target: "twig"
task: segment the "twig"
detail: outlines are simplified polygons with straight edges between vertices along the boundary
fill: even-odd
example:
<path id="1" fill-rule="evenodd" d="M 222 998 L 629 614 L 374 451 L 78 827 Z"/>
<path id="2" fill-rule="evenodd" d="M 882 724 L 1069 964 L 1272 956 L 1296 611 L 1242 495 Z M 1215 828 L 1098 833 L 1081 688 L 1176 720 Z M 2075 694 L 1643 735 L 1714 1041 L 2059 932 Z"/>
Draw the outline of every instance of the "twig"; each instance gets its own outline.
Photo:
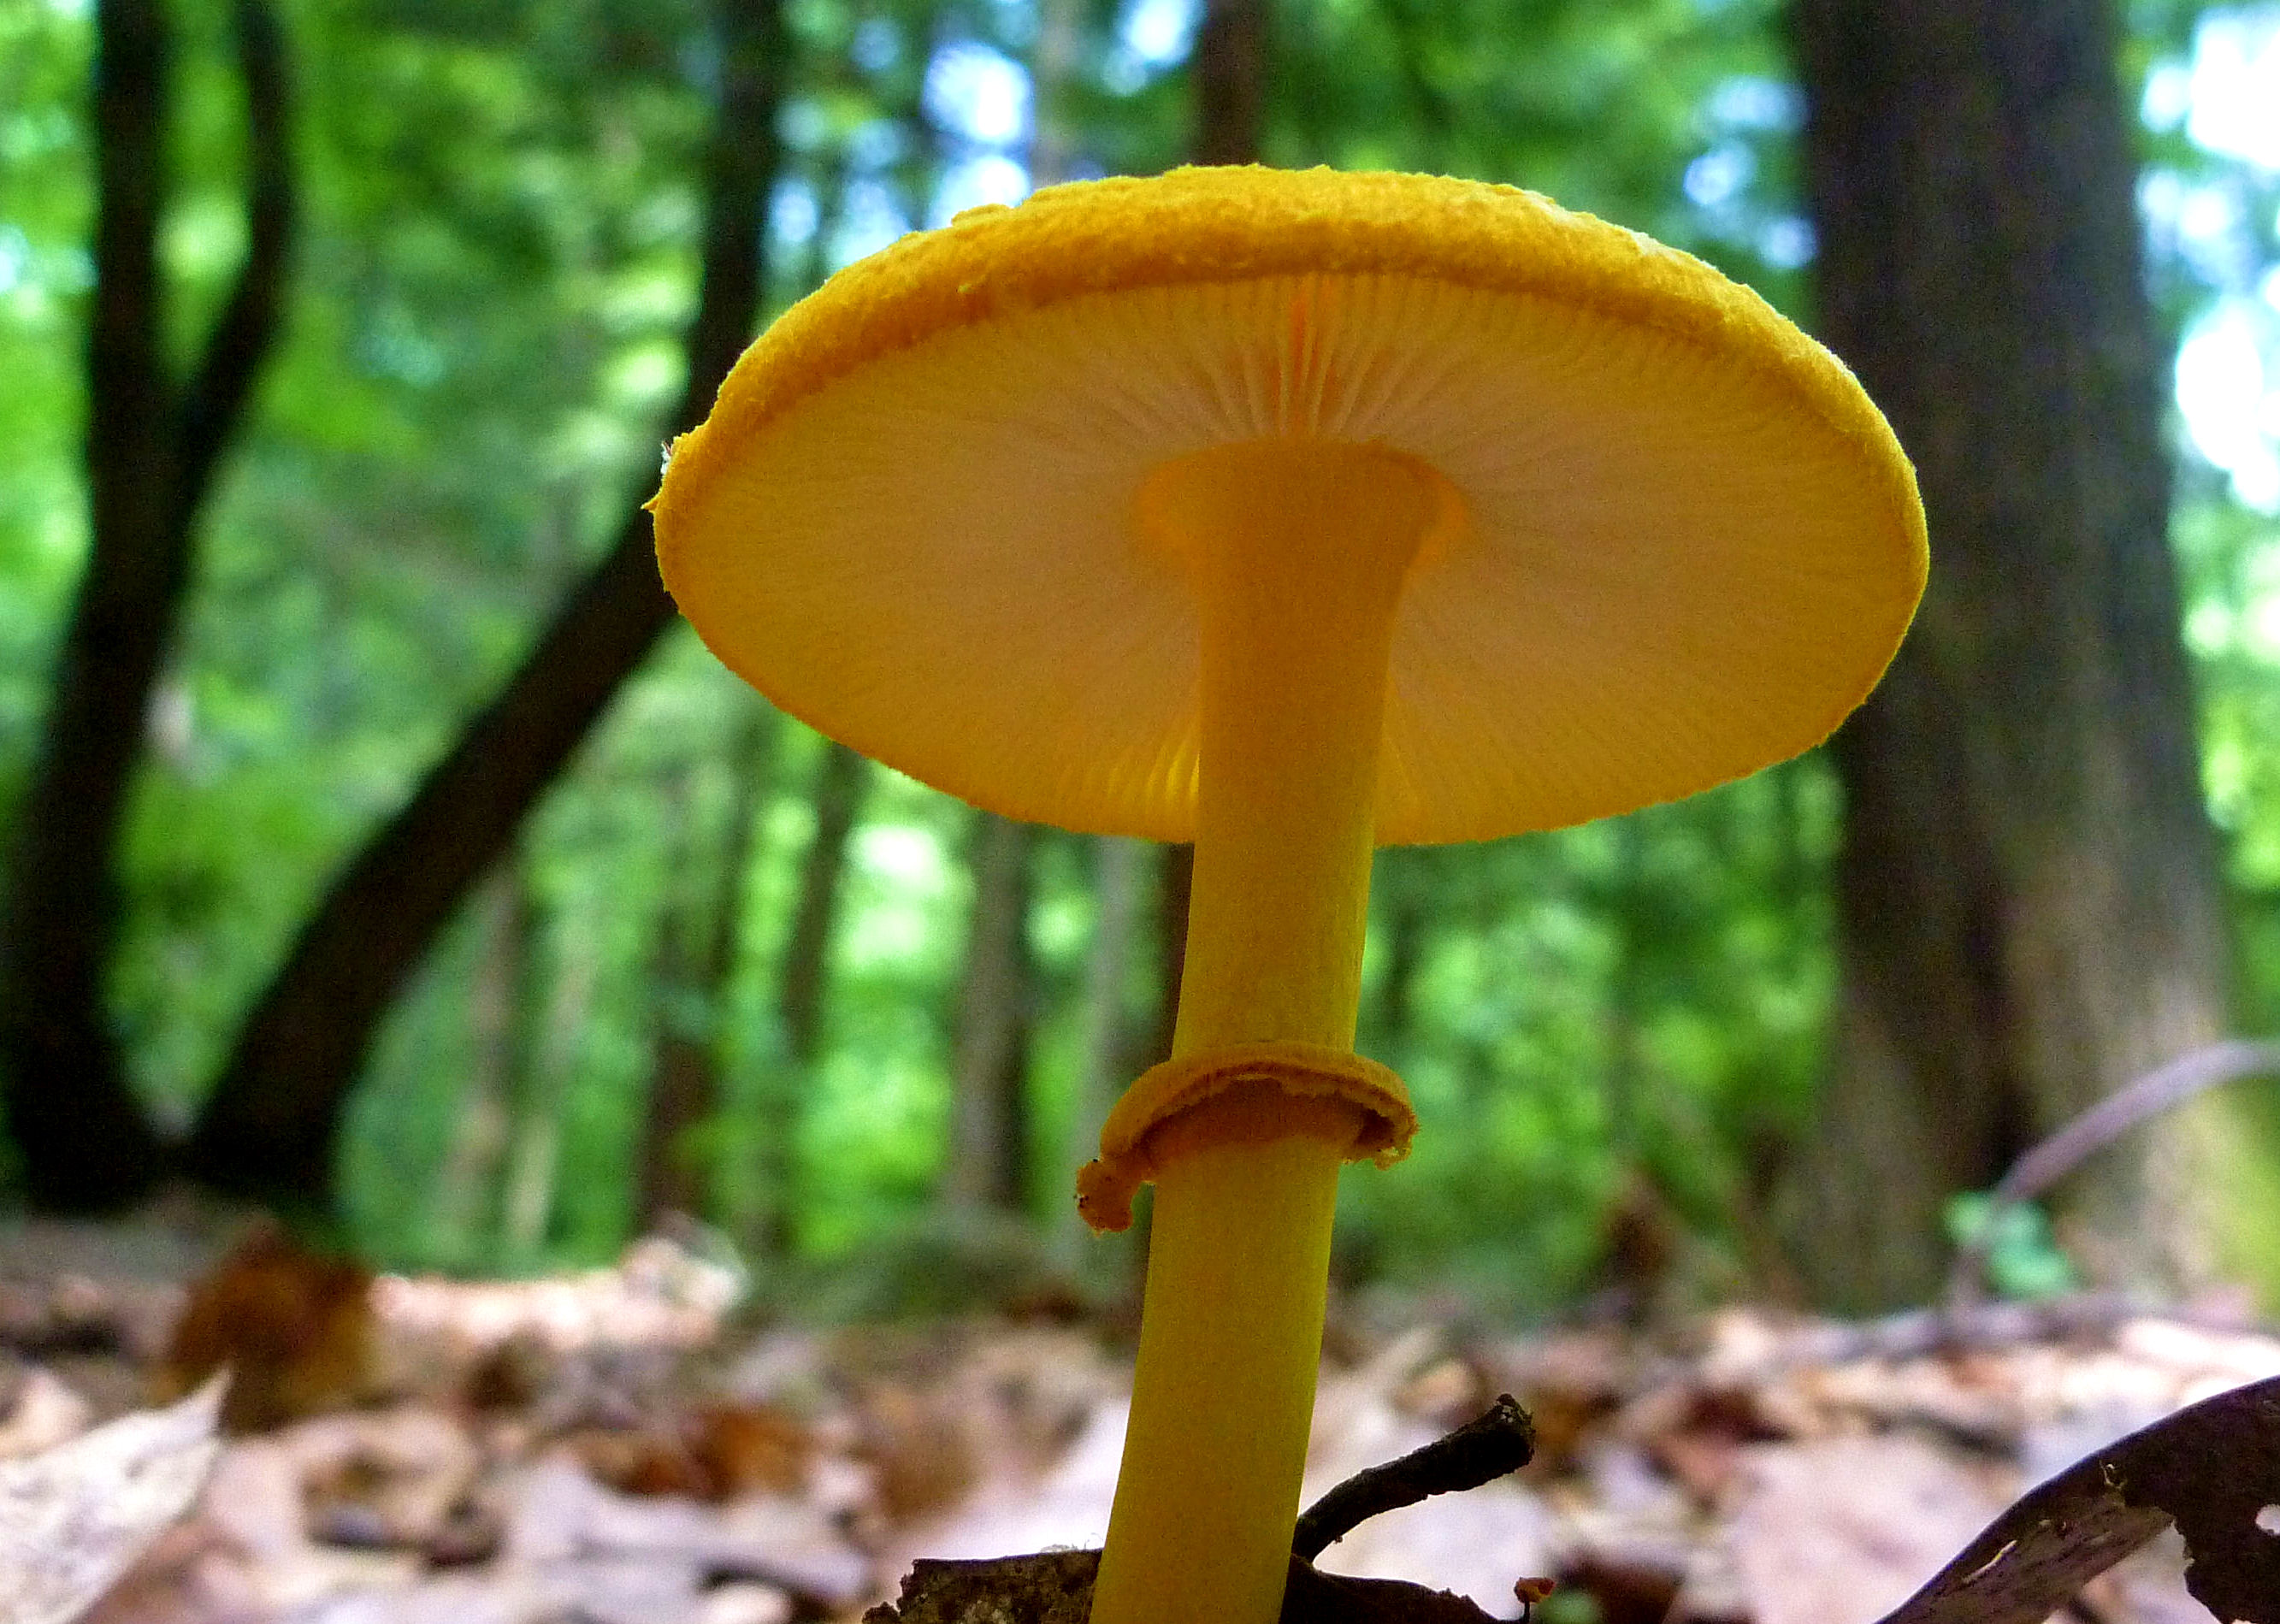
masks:
<path id="1" fill-rule="evenodd" d="M 1308 1562 L 1364 1520 L 1438 1494 L 1475 1489 L 1517 1469 L 1532 1458 L 1535 1439 L 1532 1420 L 1509 1394 L 1500 1395 L 1488 1412 L 1451 1434 L 1393 1461 L 1361 1472 L 1334 1488 L 1298 1519 L 1293 1536 L 1293 1552 Z"/>
<path id="2" fill-rule="evenodd" d="M 2042 1193 L 2092 1154 L 2136 1127 L 2209 1089 L 2261 1072 L 2280 1072 L 2280 1043 L 2230 1040 L 2194 1051 L 2123 1086 L 2022 1155 L 1991 1191 L 1989 1207 L 1976 1234 L 1957 1251 L 1947 1282 L 1946 1303 L 1950 1312 L 1974 1306 L 1983 1298 L 1985 1258 L 2002 1212 Z"/>

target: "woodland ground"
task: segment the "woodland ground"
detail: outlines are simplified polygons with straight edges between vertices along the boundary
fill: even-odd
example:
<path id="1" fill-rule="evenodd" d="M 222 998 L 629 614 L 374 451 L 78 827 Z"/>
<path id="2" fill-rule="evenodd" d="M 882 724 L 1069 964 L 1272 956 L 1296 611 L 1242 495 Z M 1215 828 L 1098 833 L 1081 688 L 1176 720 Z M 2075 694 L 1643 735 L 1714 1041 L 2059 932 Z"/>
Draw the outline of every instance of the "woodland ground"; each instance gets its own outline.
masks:
<path id="1" fill-rule="evenodd" d="M 89 1616 L 92 1624 L 763 1624 L 859 1617 L 920 1556 L 975 1557 L 1098 1543 L 1113 1489 L 1129 1366 L 1118 1329 L 1062 1303 L 958 1321 L 814 1329 L 738 1306 L 736 1277 L 672 1240 L 645 1240 L 607 1271 L 507 1283 L 369 1275 L 216 1220 L 116 1226 L 15 1225 L 0 1236 L 0 1457 L 27 1454 L 187 1384 L 219 1354 L 236 1362 L 230 1439 L 198 1505 Z M 2081 1298 L 1848 1326 L 1736 1307 L 1650 1331 L 1606 1325 L 1514 1332 L 1446 1319 L 1397 1325 L 1334 1309 L 1306 1494 L 1417 1446 L 1513 1391 L 1536 1415 L 1538 1456 L 1521 1474 L 1369 1520 L 1324 1555 L 1324 1570 L 1408 1579 L 1465 1594 L 1498 1617 L 1516 1615 L 1515 1579 L 1555 1574 L 1563 1586 L 1540 1613 L 1559 1624 L 1750 1620 L 1756 1624 L 1867 1624 L 1905 1598 L 2025 1488 L 2125 1432 L 2225 1388 L 2280 1373 L 2280 1338 L 2216 1314 L 2164 1318 Z M 2207 1619 L 2181 1588 L 2182 1551 L 2161 1542 L 2092 1585 L 2066 1617 L 2113 1624 Z"/>

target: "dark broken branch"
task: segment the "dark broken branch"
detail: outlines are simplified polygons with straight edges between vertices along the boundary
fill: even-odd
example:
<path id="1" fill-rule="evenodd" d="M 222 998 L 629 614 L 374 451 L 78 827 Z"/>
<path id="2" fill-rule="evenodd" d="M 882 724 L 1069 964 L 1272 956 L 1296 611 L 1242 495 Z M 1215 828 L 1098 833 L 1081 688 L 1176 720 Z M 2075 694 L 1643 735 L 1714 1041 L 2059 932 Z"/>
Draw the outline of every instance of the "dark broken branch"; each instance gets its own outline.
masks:
<path id="1" fill-rule="evenodd" d="M 1404 1582 L 1323 1574 L 1310 1559 L 1366 1520 L 1437 1495 L 1476 1488 L 1525 1465 L 1533 1452 L 1533 1422 L 1510 1395 L 1502 1395 L 1483 1416 L 1396 1461 L 1365 1470 L 1331 1490 L 1298 1521 L 1281 1624 L 1485 1624 L 1488 1616 L 1462 1597 Z M 875 1607 L 864 1616 L 867 1624 L 1081 1624 L 1088 1615 L 1099 1552 L 1088 1550 L 1053 1551 L 978 1561 L 920 1560 L 904 1581 L 898 1601 Z"/>
<path id="2" fill-rule="evenodd" d="M 1534 1431 L 1531 1419 L 1509 1394 L 1500 1395 L 1488 1412 L 1459 1429 L 1393 1461 L 1365 1470 L 1334 1488 L 1298 1519 L 1293 1536 L 1293 1554 L 1310 1561 L 1366 1520 L 1442 1493 L 1470 1490 L 1518 1469 L 1533 1458 Z"/>
<path id="3" fill-rule="evenodd" d="M 1097 1551 L 1082 1549 L 966 1562 L 920 1559 L 904 1580 L 897 1601 L 875 1606 L 864 1615 L 864 1624 L 1086 1624 L 1099 1555 Z M 1464 1597 L 1406 1582 L 1325 1574 L 1294 1554 L 1279 1624 L 1490 1624 L 1490 1616 Z"/>
<path id="4" fill-rule="evenodd" d="M 2233 1389 L 2171 1415 L 2085 1459 L 2014 1504 L 1936 1577 L 1880 1624 L 2037 1624 L 2062 1608 L 2086 1584 L 2174 1521 L 2189 1549 L 2186 1588 L 2218 1618 L 2252 1624 L 2280 1624 L 2280 1541 L 2259 1525 L 2263 1508 L 2280 1502 L 2280 1378 Z"/>

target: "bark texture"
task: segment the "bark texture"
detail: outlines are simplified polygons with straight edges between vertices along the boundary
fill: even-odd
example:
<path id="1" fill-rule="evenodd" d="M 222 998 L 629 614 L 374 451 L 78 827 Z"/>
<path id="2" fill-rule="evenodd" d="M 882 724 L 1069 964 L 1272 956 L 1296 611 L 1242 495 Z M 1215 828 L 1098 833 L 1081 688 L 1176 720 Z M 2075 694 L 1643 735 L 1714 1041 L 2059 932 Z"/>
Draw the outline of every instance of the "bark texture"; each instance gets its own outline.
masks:
<path id="1" fill-rule="evenodd" d="M 85 449 L 91 546 L 59 645 L 42 738 L 16 821 L 0 897 L 0 1084 L 34 1203 L 52 1209 L 99 1209 L 132 1200 L 162 1172 L 165 1151 L 130 1090 L 104 1001 L 121 904 L 115 856 L 152 696 L 190 577 L 197 518 L 277 335 L 296 212 L 289 157 L 291 110 L 283 36 L 266 0 L 236 0 L 237 62 L 248 106 L 247 251 L 190 377 L 177 381 L 165 359 L 165 296 L 157 240 L 170 181 L 166 149 L 172 112 L 172 34 L 165 0 L 102 0 L 96 10 L 96 51 L 91 112 L 97 185 Z"/>
<path id="2" fill-rule="evenodd" d="M 521 823 L 675 614 L 658 576 L 650 516 L 637 505 L 628 511 L 610 551 L 574 589 L 502 691 L 473 719 L 404 807 L 350 862 L 312 915 L 246 1022 L 189 1144 L 192 1171 L 213 1186 L 293 1204 L 321 1204 L 329 1189 L 337 1128 L 376 1026 L 398 989 L 475 884 L 506 850 Z M 699 304 L 686 343 L 688 385 L 673 422 L 676 432 L 700 421 L 756 322 L 761 288 L 764 210 L 776 169 L 784 29 L 781 0 L 720 0 L 721 104 L 707 162 L 707 208 Z"/>
<path id="3" fill-rule="evenodd" d="M 1917 463 L 1933 539 L 1931 584 L 1914 628 L 1883 686 L 1833 745 L 1848 801 L 1837 897 L 1843 981 L 1832 1087 L 1799 1178 L 1796 1234 L 1813 1288 L 1828 1303 L 1857 1309 L 1925 1298 L 1937 1289 L 1946 1252 L 1941 1209 L 1954 1191 L 1991 1186 L 2014 1155 L 2133 1075 L 2218 1036 L 2224 1025 L 2228 964 L 2214 843 L 2200 797 L 2192 700 L 2167 533 L 2168 481 L 2160 429 L 2164 361 L 2142 289 L 2132 158 L 2109 7 L 2085 0 L 1798 0 L 1793 20 L 1808 97 L 1806 149 L 1822 336 L 1856 371 Z M 2102 1282 L 2176 1288 L 2209 1277 L 2219 1137 L 2207 1113 L 2171 1120 L 2077 1180 L 2065 1206 L 2063 1233 Z"/>

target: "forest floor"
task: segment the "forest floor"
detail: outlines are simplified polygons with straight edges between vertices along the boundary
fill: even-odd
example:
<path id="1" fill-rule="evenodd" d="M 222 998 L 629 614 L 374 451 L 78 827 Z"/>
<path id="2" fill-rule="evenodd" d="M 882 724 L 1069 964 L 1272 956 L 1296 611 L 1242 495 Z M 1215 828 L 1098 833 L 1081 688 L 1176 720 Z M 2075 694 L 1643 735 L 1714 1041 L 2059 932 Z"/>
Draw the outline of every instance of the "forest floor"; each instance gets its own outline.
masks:
<path id="1" fill-rule="evenodd" d="M 761 1624 L 860 1617 L 920 1556 L 977 1557 L 1099 1543 L 1121 1446 L 1129 1368 L 1105 1333 L 1066 1313 L 831 1330 L 745 1324 L 733 1274 L 668 1240 L 644 1241 L 612 1270 L 509 1284 L 364 1275 L 265 1237 L 147 1222 L 129 1228 L 21 1223 L 0 1232 L 0 1459 L 30 1456 L 112 1416 L 185 1389 L 220 1350 L 236 1364 L 228 1439 L 197 1503 L 87 1616 L 96 1624 Z M 1649 1334 L 1610 1326 L 1505 1335 L 1437 1323 L 1367 1330 L 1335 1323 L 1316 1414 L 1306 1496 L 1438 1436 L 1508 1390 L 1535 1414 L 1537 1458 L 1520 1474 L 1372 1519 L 1323 1554 L 1323 1570 L 1410 1580 L 1467 1595 L 1496 1617 L 1517 1616 L 1516 1579 L 1557 1575 L 1552 1624 L 1867 1624 L 1905 1598 L 2027 1487 L 2123 1434 L 2223 1389 L 2280 1373 L 2280 1339 L 2081 1300 L 1847 1326 L 1734 1307 Z M 2203 1624 L 2209 1615 L 2184 1593 L 2182 1547 L 2168 1535 L 2085 1590 L 2068 1616 L 2096 1624 Z"/>

